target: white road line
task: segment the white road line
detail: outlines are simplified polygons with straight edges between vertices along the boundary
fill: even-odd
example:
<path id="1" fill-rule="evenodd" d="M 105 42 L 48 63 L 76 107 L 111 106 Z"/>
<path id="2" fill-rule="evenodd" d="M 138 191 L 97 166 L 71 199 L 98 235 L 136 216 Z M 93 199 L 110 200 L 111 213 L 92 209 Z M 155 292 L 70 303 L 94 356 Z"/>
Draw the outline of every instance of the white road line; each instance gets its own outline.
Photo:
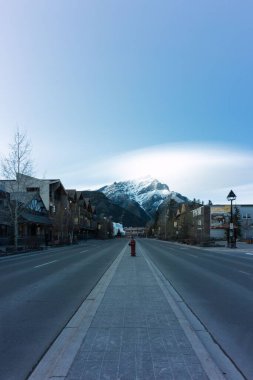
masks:
<path id="1" fill-rule="evenodd" d="M 55 260 L 42 264 L 36 266 L 33 268 L 38 268 L 44 266 L 45 266 L 58 261 L 59 260 Z"/>
<path id="2" fill-rule="evenodd" d="M 239 270 L 239 272 L 244 274 L 246 275 L 250 275 L 252 274 L 244 271 Z"/>
<path id="3" fill-rule="evenodd" d="M 253 256 L 253 253 L 246 253 L 244 254 L 249 255 Z"/>
<path id="4" fill-rule="evenodd" d="M 83 253 L 89 251 L 87 250 L 82 250 L 84 251 L 80 251 L 79 253 Z"/>
<path id="5" fill-rule="evenodd" d="M 195 258 L 198 258 L 198 256 L 191 254 L 188 255 L 191 256 Z"/>

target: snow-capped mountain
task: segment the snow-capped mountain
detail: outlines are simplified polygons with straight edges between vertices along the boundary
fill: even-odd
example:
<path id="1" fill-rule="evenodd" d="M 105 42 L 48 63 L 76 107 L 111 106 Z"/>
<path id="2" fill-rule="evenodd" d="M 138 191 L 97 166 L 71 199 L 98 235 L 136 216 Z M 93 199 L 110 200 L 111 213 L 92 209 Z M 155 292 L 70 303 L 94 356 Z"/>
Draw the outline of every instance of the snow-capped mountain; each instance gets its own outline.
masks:
<path id="1" fill-rule="evenodd" d="M 136 202 L 136 204 L 140 210 L 137 213 L 134 207 L 134 212 L 130 209 L 126 209 L 114 203 L 100 191 L 84 190 L 86 191 L 82 191 L 84 198 L 89 198 L 91 202 L 95 207 L 97 216 L 102 216 L 111 217 L 113 221 L 121 223 L 125 226 L 137 227 L 141 227 L 146 224 L 149 219 L 144 211 L 140 207 Z M 139 214 L 144 214 L 144 219 L 142 215 Z"/>
<path id="2" fill-rule="evenodd" d="M 164 200 L 173 199 L 179 203 L 183 202 L 187 200 L 187 198 L 180 195 L 180 194 L 170 190 L 168 186 L 151 177 L 146 177 L 138 180 L 134 180 L 119 182 L 115 182 L 111 185 L 102 187 L 99 191 L 103 192 L 106 196 L 114 202 L 122 207 L 129 209 L 133 203 L 137 203 L 146 213 L 149 217 L 153 216 L 160 205 Z"/>

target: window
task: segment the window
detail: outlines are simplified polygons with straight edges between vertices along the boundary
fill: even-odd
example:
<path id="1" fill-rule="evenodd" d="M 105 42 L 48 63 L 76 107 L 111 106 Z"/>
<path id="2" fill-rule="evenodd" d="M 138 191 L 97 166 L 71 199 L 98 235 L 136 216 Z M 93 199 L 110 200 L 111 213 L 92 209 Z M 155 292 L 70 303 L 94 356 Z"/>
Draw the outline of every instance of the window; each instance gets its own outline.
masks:
<path id="1" fill-rule="evenodd" d="M 26 190 L 28 192 L 40 192 L 40 188 L 38 187 L 27 187 Z"/>

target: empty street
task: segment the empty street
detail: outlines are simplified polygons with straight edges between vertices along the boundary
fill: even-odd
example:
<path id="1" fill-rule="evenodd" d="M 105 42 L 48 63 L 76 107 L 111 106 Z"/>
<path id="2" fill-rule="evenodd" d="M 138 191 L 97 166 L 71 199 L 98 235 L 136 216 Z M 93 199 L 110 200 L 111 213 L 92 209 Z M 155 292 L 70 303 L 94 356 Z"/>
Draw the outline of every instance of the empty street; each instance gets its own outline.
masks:
<path id="1" fill-rule="evenodd" d="M 49 347 L 116 257 L 125 243 L 121 240 L 107 241 L 91 241 L 83 244 L 52 249 L 31 254 L 24 254 L 1 258 L 0 263 L 0 343 L 1 347 L 0 362 L 0 369 L 1 379 L 10 380 L 22 380 L 26 378 L 45 352 Z"/>
<path id="2" fill-rule="evenodd" d="M 1 354 L 0 359 L 1 379 L 26 379 L 32 370 L 94 287 L 98 281 L 128 242 L 126 238 L 112 240 L 100 241 L 91 240 L 82 244 L 47 250 L 40 252 L 1 258 L 0 264 L 1 328 Z M 141 238 L 136 240 L 137 257 L 132 260 L 138 260 L 138 253 L 143 252 L 157 267 L 176 290 L 190 309 L 202 323 L 213 338 L 246 378 L 253 379 L 253 371 L 252 357 L 253 349 L 253 252 L 238 249 L 216 248 L 202 248 L 150 239 Z"/>
<path id="3" fill-rule="evenodd" d="M 189 307 L 205 326 L 215 340 L 249 380 L 253 378 L 253 364 L 252 360 L 253 348 L 253 258 L 252 252 L 244 252 L 239 249 L 215 248 L 203 249 L 180 244 L 165 242 L 157 240 L 143 239 L 138 242 L 155 264 L 177 291 Z"/>

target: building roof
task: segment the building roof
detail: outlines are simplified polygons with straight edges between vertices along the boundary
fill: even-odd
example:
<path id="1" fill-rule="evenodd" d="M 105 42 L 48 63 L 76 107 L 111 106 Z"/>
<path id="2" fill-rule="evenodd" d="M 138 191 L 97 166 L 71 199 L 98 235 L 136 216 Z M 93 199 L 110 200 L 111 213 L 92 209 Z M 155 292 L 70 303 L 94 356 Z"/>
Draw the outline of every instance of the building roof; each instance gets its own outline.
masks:
<path id="1" fill-rule="evenodd" d="M 34 214 L 26 212 L 24 212 L 21 214 L 21 218 L 27 222 L 30 223 L 43 224 L 48 225 L 52 225 L 52 221 L 46 216 Z"/>
<path id="2" fill-rule="evenodd" d="M 76 198 L 77 193 L 75 189 L 66 189 L 66 190 L 68 197 L 72 199 L 73 200 L 77 199 Z"/>
<path id="3" fill-rule="evenodd" d="M 10 198 L 11 200 L 15 200 L 24 204 L 25 205 L 26 205 L 35 197 L 35 193 L 29 192 L 11 192 L 10 194 Z"/>

